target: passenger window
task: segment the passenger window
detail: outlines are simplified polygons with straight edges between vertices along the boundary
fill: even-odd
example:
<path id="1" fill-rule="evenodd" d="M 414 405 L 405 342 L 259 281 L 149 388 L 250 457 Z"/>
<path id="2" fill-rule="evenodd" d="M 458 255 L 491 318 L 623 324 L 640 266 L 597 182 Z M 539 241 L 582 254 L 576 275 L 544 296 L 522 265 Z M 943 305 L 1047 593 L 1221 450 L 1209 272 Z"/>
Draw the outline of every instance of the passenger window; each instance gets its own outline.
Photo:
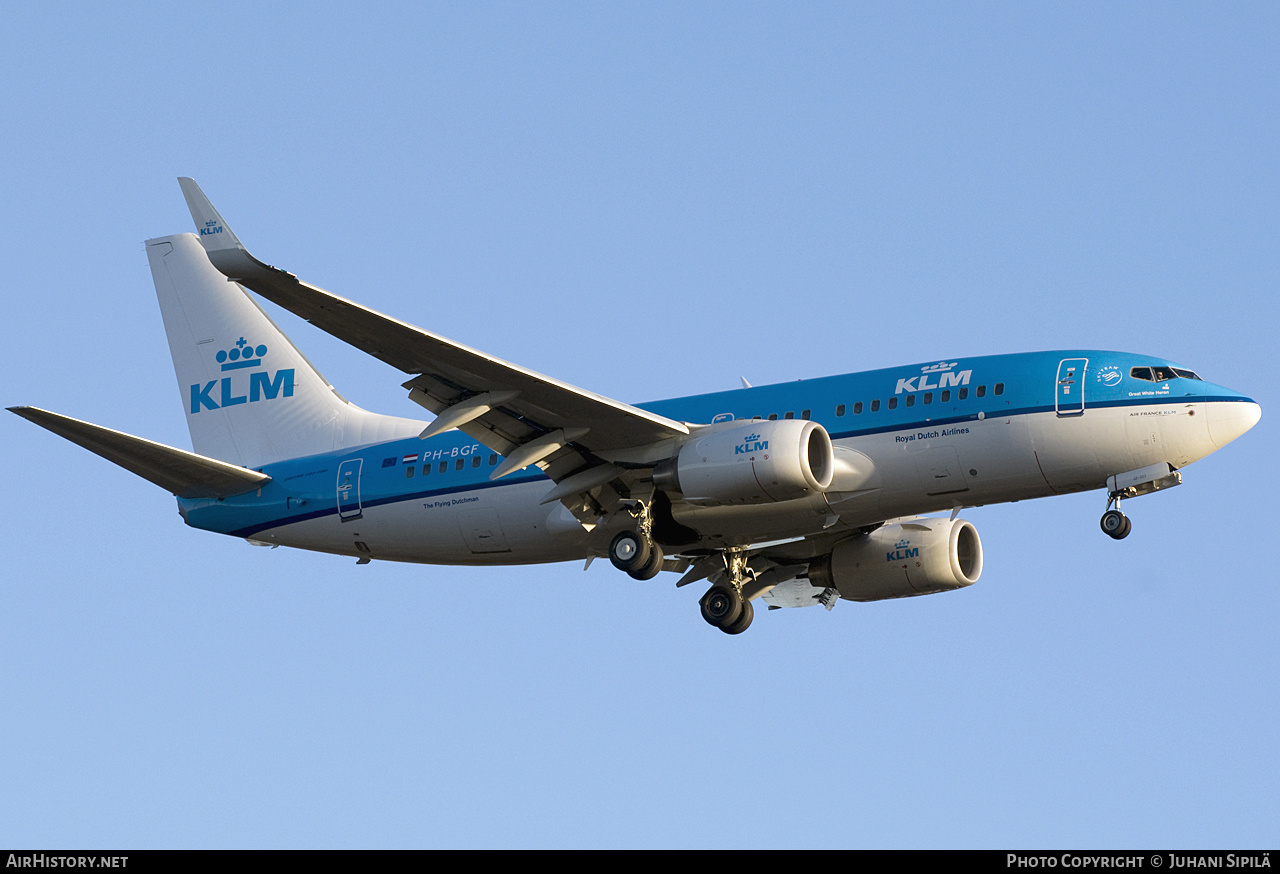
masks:
<path id="1" fill-rule="evenodd" d="M 496 465 L 498 460 L 498 456 L 495 452 L 489 455 L 489 465 L 492 466 Z"/>
<path id="2" fill-rule="evenodd" d="M 472 468 L 479 468 L 481 465 L 481 457 L 477 455 L 473 456 L 472 463 Z"/>
<path id="3" fill-rule="evenodd" d="M 915 402 L 915 395 L 909 394 L 906 398 L 906 406 L 910 407 L 914 406 Z"/>
<path id="4" fill-rule="evenodd" d="M 772 421 L 776 421 L 778 419 L 778 415 L 776 413 L 772 413 L 768 415 L 768 420 Z"/>
<path id="5" fill-rule="evenodd" d="M 464 465 L 464 459 L 458 458 L 455 463 L 455 470 L 459 471 L 463 469 Z"/>
<path id="6" fill-rule="evenodd" d="M 933 396 L 932 392 L 926 392 L 923 397 L 923 404 L 932 404 Z"/>
<path id="7" fill-rule="evenodd" d="M 963 387 L 959 389 L 958 395 L 958 399 L 963 400 L 967 399 L 968 391 L 967 387 Z"/>
<path id="8" fill-rule="evenodd" d="M 837 406 L 836 411 L 836 417 L 843 417 L 845 414 L 845 405 L 842 404 Z"/>
<path id="9" fill-rule="evenodd" d="M 976 393 L 976 397 L 980 398 L 985 396 L 986 392 L 986 385 L 981 385 L 977 387 Z"/>
<path id="10" fill-rule="evenodd" d="M 897 397 L 893 397 L 888 399 L 888 409 L 892 410 L 896 409 L 897 405 Z"/>
<path id="11" fill-rule="evenodd" d="M 809 420 L 811 417 L 811 410 L 807 409 L 801 411 L 801 419 L 805 420 Z"/>
<path id="12" fill-rule="evenodd" d="M 784 415 L 784 419 L 789 420 L 794 419 L 794 411 L 787 411 Z"/>
<path id="13" fill-rule="evenodd" d="M 994 390 L 995 395 L 1002 395 L 1004 392 L 1004 383 L 996 383 Z"/>
<path id="14" fill-rule="evenodd" d="M 855 402 L 853 407 L 853 411 L 855 415 L 861 414 L 863 411 L 863 402 Z"/>
<path id="15" fill-rule="evenodd" d="M 414 476 L 416 469 L 413 465 L 407 465 L 405 468 L 405 474 L 406 478 L 411 478 Z"/>
<path id="16" fill-rule="evenodd" d="M 448 466 L 448 461 L 440 461 L 438 469 L 439 473 L 443 473 L 447 472 Z"/>
<path id="17" fill-rule="evenodd" d="M 429 475 L 431 472 L 431 466 L 429 463 L 423 465 L 422 470 L 422 474 L 424 477 Z"/>
<path id="18" fill-rule="evenodd" d="M 871 402 L 871 406 L 870 408 L 872 412 L 877 412 L 880 408 L 880 399 L 875 399 Z"/>
<path id="19" fill-rule="evenodd" d="M 940 402 L 945 403 L 950 400 L 950 389 L 942 391 L 940 398 Z"/>

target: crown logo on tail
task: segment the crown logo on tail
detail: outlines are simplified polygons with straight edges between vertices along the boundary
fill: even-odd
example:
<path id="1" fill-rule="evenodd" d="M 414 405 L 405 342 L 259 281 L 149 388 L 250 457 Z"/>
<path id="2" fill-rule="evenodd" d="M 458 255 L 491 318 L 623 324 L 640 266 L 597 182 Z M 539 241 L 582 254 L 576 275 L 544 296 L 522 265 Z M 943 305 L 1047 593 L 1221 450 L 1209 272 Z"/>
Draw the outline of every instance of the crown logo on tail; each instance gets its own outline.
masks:
<path id="1" fill-rule="evenodd" d="M 245 338 L 240 337 L 230 350 L 219 350 L 216 355 L 216 360 L 221 366 L 222 372 L 252 367 L 262 366 L 262 359 L 266 354 L 268 350 L 265 345 L 254 346 L 246 342 Z"/>

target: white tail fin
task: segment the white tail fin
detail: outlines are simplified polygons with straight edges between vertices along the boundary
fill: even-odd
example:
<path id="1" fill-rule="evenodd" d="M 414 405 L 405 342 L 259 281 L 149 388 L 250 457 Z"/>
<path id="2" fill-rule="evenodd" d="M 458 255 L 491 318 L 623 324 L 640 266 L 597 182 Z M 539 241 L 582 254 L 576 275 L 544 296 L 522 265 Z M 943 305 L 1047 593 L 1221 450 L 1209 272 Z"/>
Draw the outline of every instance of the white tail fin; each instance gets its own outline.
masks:
<path id="1" fill-rule="evenodd" d="M 199 239 L 191 233 L 147 241 L 147 251 L 195 452 L 246 467 L 382 441 L 417 436 L 424 422 L 370 413 L 349 403 L 335 391 L 243 288 L 225 277 L 213 267 Z"/>

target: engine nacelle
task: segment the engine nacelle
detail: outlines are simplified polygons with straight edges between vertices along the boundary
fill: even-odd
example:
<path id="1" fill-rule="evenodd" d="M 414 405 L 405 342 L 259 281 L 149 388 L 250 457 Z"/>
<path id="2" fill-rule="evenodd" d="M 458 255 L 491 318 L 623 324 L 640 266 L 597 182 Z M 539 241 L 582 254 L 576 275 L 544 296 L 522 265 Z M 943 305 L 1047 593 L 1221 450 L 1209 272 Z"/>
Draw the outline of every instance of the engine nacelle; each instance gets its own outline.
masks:
<path id="1" fill-rule="evenodd" d="M 681 493 L 686 502 L 709 505 L 760 504 L 794 500 L 825 491 L 831 483 L 835 465 L 833 447 L 829 436 L 822 426 L 810 420 L 751 420 L 720 427 L 685 443 L 676 457 L 663 462 L 654 469 L 654 482 L 660 488 Z"/>
<path id="2" fill-rule="evenodd" d="M 831 553 L 812 562 L 809 573 L 810 584 L 821 588 L 834 587 L 842 598 L 855 601 L 870 601 L 935 593 L 965 587 L 977 581 L 982 571 L 982 548 L 975 526 L 964 520 L 922 518 L 902 523 L 887 524 L 873 531 L 838 544 Z"/>

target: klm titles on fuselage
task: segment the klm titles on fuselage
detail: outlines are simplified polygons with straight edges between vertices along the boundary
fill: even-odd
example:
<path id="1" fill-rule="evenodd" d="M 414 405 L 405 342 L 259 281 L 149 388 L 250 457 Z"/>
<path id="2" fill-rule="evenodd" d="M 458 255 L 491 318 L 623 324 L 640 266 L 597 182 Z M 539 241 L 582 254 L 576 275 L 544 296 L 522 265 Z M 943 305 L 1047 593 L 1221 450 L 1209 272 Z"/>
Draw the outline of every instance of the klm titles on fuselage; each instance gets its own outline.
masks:
<path id="1" fill-rule="evenodd" d="M 230 376 L 190 385 L 190 413 L 195 414 L 207 409 L 212 410 L 281 397 L 292 397 L 294 392 L 295 368 L 285 368 L 272 373 L 263 369 L 249 373 L 247 391 L 242 381 Z M 263 367 L 263 358 L 268 351 L 265 345 L 252 346 L 241 336 L 230 350 L 219 350 L 215 358 L 224 372 Z M 215 387 L 221 388 L 215 401 L 214 394 Z"/>
<path id="2" fill-rule="evenodd" d="M 939 362 L 938 364 L 921 367 L 922 375 L 913 377 L 898 379 L 894 393 L 915 392 L 964 386 L 968 386 L 971 376 L 972 370 L 952 371 L 957 362 Z"/>
<path id="3" fill-rule="evenodd" d="M 899 434 L 894 436 L 895 443 L 902 444 L 913 442 L 917 440 L 923 441 L 938 438 L 965 435 L 969 433 L 969 428 L 965 427 L 933 429 L 928 431 L 919 431 L 914 434 Z"/>

